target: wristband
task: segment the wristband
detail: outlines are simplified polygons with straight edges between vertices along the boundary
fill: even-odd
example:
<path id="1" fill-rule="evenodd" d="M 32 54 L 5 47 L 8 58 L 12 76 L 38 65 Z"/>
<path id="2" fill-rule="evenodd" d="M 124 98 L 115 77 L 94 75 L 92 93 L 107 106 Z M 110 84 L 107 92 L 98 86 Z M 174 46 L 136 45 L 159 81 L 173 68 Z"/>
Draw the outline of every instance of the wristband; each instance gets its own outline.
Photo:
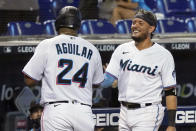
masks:
<path id="1" fill-rule="evenodd" d="M 176 110 L 167 110 L 168 116 L 168 126 L 175 126 L 175 120 L 176 114 Z"/>

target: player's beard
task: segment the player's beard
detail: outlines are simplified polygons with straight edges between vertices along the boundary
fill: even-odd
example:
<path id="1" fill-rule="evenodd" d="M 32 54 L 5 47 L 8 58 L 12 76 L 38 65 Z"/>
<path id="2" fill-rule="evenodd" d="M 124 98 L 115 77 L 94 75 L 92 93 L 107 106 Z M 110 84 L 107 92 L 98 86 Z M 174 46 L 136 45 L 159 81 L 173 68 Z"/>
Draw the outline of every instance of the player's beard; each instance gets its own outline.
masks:
<path id="1" fill-rule="evenodd" d="M 146 38 L 147 40 L 148 34 L 147 33 L 143 33 L 139 36 L 132 36 L 131 34 L 132 39 L 136 42 L 139 43 L 145 40 Z"/>

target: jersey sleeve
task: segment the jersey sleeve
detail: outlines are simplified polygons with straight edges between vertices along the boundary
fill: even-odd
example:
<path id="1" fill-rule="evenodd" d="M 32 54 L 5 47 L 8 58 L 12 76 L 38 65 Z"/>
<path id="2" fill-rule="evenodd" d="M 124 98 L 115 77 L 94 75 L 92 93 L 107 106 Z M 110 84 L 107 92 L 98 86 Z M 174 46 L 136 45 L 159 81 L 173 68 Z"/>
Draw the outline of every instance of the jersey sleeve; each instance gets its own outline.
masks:
<path id="1" fill-rule="evenodd" d="M 97 51 L 97 60 L 96 67 L 93 79 L 93 84 L 96 84 L 94 85 L 99 84 L 104 80 L 103 70 L 102 66 L 102 62 L 101 57 L 99 51 Z"/>
<path id="2" fill-rule="evenodd" d="M 43 75 L 44 69 L 46 64 L 47 52 L 46 54 L 47 50 L 46 51 L 47 46 L 46 48 L 47 43 L 44 42 L 46 41 L 42 41 L 36 48 L 34 54 L 29 61 L 25 66 L 26 67 L 24 67 L 22 72 L 26 75 L 33 79 L 38 81 L 41 80 L 41 79 Z"/>
<path id="3" fill-rule="evenodd" d="M 166 59 L 166 60 L 162 68 L 161 75 L 163 87 L 165 88 L 173 86 L 177 85 L 176 84 L 176 77 L 175 66 L 173 56 L 170 54 Z"/>
<path id="4" fill-rule="evenodd" d="M 108 65 L 106 69 L 106 73 L 107 72 L 117 79 L 119 74 L 120 68 L 120 62 L 119 58 L 120 56 L 119 51 L 120 53 L 120 48 L 117 48 L 112 55 L 112 56 Z"/>

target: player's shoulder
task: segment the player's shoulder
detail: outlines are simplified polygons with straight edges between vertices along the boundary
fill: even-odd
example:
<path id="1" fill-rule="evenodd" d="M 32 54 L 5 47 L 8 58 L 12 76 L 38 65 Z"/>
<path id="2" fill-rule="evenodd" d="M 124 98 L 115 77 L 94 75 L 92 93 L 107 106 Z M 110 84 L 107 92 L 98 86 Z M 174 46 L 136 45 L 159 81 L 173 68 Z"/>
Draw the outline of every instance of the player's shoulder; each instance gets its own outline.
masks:
<path id="1" fill-rule="evenodd" d="M 87 44 L 91 46 L 95 47 L 91 42 L 86 39 L 83 38 L 78 36 L 78 38 L 77 36 L 78 40 L 82 41 Z"/>
<path id="2" fill-rule="evenodd" d="M 163 55 L 172 56 L 171 52 L 163 46 L 155 42 L 156 48 L 156 49 L 159 53 L 159 54 Z"/>
<path id="3" fill-rule="evenodd" d="M 129 47 L 134 46 L 134 41 L 129 41 L 131 42 L 126 42 L 122 44 L 121 44 L 116 48 L 127 48 L 127 46 L 131 46 Z"/>
<path id="4" fill-rule="evenodd" d="M 129 41 L 131 42 L 126 42 L 117 46 L 117 49 L 116 47 L 115 52 L 123 51 L 124 50 L 128 50 L 128 46 L 130 48 L 134 47 L 134 41 Z"/>
<path id="5" fill-rule="evenodd" d="M 40 42 L 37 46 L 37 48 L 46 48 L 44 47 L 48 46 L 50 40 L 49 39 L 45 39 L 41 41 Z"/>
<path id="6" fill-rule="evenodd" d="M 79 36 L 77 36 L 77 39 L 80 43 L 81 41 L 81 44 L 89 45 L 90 46 L 94 46 L 91 42 Z"/>
<path id="7" fill-rule="evenodd" d="M 67 35 L 58 35 L 56 36 L 55 36 L 51 38 L 45 39 L 48 41 L 52 41 L 50 42 L 54 41 L 58 41 L 64 39 L 65 39 L 69 36 Z"/>
<path id="8" fill-rule="evenodd" d="M 91 43 L 85 39 L 79 36 L 75 36 L 63 34 L 56 36 L 52 38 L 51 37 L 51 41 L 57 41 L 55 40 L 62 41 L 60 40 L 64 41 L 68 40 L 67 41 L 73 40 L 76 44 L 81 45 L 94 47 L 95 49 L 95 46 Z"/>
<path id="9" fill-rule="evenodd" d="M 60 41 L 67 40 L 72 36 L 69 35 L 61 34 L 56 36 L 55 36 L 51 38 L 45 39 L 45 40 L 49 42 L 53 42 L 54 41 L 55 42 Z"/>
<path id="10" fill-rule="evenodd" d="M 94 44 L 87 40 L 81 37 L 77 37 L 79 44 L 80 44 L 86 47 L 96 51 L 98 52 L 98 50 Z"/>

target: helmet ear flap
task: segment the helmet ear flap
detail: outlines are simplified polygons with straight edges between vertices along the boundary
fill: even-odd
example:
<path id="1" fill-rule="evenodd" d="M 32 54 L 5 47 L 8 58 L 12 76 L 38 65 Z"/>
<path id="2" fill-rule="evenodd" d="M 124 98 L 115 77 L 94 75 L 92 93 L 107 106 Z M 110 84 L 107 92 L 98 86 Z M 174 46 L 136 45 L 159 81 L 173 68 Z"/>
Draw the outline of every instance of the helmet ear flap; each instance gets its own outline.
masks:
<path id="1" fill-rule="evenodd" d="M 70 28 L 75 30 L 79 30 L 79 29 L 81 25 L 81 14 L 78 8 L 77 8 L 73 6 L 67 6 L 63 8 L 62 8 L 59 15 L 58 15 L 56 19 L 55 24 L 56 31 L 57 31 L 61 28 L 65 27 L 66 28 Z"/>

